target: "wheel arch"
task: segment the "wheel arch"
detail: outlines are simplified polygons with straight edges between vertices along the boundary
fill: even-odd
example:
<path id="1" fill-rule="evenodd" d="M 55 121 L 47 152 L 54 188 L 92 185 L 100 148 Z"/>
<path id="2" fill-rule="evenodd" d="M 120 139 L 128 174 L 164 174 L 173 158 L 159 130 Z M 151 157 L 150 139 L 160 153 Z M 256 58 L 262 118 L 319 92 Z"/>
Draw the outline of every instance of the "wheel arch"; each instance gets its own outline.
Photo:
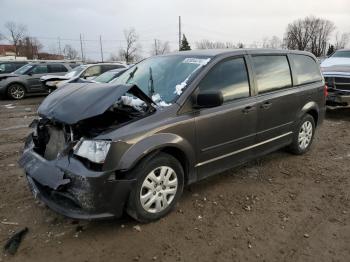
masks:
<path id="1" fill-rule="evenodd" d="M 109 169 L 111 169 L 123 171 L 127 171 L 132 169 L 141 161 L 147 158 L 152 158 L 156 156 L 159 152 L 163 152 L 171 155 L 179 161 L 183 168 L 185 177 L 185 183 L 187 184 L 195 181 L 196 177 L 194 169 L 195 155 L 192 147 L 189 142 L 185 140 L 177 135 L 173 134 L 157 134 L 152 136 L 138 142 L 130 147 L 126 150 L 120 155 L 119 159 L 110 159 L 116 164 L 114 167 L 110 166 Z"/>
<path id="2" fill-rule="evenodd" d="M 315 124 L 316 127 L 318 124 L 319 119 L 319 115 L 320 111 L 318 106 L 316 102 L 311 101 L 307 103 L 303 106 L 303 107 L 299 114 L 299 119 L 300 119 L 306 114 L 308 114 L 312 116 L 314 120 Z"/>

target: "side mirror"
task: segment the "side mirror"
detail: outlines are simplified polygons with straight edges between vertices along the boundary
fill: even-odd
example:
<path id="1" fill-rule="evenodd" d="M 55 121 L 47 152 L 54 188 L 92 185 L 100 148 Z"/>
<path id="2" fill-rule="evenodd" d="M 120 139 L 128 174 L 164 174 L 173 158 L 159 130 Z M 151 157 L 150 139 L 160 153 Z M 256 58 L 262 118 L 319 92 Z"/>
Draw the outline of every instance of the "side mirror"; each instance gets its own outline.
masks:
<path id="1" fill-rule="evenodd" d="M 89 73 L 85 73 L 83 77 L 85 79 L 89 78 L 90 77 L 91 77 Z"/>
<path id="2" fill-rule="evenodd" d="M 215 107 L 219 106 L 223 104 L 223 96 L 221 91 L 204 91 L 198 93 L 196 99 L 196 103 L 195 107 L 198 108 L 206 108 Z"/>

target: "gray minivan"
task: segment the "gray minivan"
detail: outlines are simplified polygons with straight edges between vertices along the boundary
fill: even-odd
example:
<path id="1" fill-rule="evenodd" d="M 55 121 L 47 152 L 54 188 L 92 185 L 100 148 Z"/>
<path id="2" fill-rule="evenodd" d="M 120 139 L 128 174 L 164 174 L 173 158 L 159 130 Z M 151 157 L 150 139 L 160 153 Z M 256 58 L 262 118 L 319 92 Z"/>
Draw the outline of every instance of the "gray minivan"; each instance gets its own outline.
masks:
<path id="1" fill-rule="evenodd" d="M 302 154 L 308 151 L 312 143 L 315 130 L 323 121 L 327 91 L 316 58 L 309 52 L 280 50 L 250 49 L 226 50 L 213 50 L 189 51 L 148 58 L 130 68 L 115 80 L 107 84 L 85 83 L 70 84 L 55 91 L 46 98 L 38 109 L 40 118 L 32 123 L 33 133 L 28 136 L 19 164 L 24 168 L 32 192 L 52 209 L 66 216 L 81 219 L 95 219 L 121 216 L 124 210 L 135 219 L 144 222 L 152 221 L 163 217 L 173 209 L 185 186 L 283 147 L 288 147 L 294 154 Z"/>

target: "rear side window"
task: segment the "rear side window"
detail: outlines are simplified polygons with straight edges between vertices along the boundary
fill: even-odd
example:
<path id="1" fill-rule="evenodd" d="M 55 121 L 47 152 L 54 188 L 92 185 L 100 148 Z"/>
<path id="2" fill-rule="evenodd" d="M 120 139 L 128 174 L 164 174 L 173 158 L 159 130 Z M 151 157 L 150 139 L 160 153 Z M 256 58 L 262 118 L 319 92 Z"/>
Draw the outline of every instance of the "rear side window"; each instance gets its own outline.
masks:
<path id="1" fill-rule="evenodd" d="M 257 81 L 257 85 L 259 94 L 273 91 L 290 87 L 292 86 L 292 82 L 291 77 L 289 64 L 286 56 L 254 56 L 253 59 L 254 68 Z"/>
<path id="2" fill-rule="evenodd" d="M 323 80 L 322 79 L 318 63 L 311 58 L 311 57 L 303 55 L 291 55 L 294 66 L 294 72 L 297 78 L 298 84 L 302 84 L 314 82 Z"/>
<path id="3" fill-rule="evenodd" d="M 202 91 L 219 90 L 223 93 L 224 102 L 230 101 L 242 98 L 249 97 L 250 93 L 248 77 L 246 66 L 243 58 L 235 58 L 237 59 L 232 59 L 221 62 L 214 67 L 202 80 L 199 85 L 199 89 Z"/>
<path id="4" fill-rule="evenodd" d="M 49 69 L 49 72 L 53 73 L 66 72 L 69 70 L 63 65 L 61 64 L 50 64 L 48 65 Z"/>
<path id="5" fill-rule="evenodd" d="M 32 69 L 31 73 L 36 74 L 43 74 L 48 73 L 47 65 L 38 65 L 33 69 Z"/>

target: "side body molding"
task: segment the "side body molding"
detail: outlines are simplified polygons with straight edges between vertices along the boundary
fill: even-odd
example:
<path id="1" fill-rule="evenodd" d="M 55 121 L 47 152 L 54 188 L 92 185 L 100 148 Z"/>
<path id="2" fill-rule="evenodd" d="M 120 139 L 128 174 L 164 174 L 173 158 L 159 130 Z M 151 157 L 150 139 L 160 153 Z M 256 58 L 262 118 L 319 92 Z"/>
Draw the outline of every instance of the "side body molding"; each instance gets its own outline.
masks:
<path id="1" fill-rule="evenodd" d="M 158 133 L 151 136 L 145 138 L 139 141 L 134 144 L 128 144 L 124 142 L 120 141 L 115 142 L 111 147 L 110 152 L 107 157 L 105 164 L 104 169 L 109 170 L 129 170 L 133 168 L 141 159 L 153 152 L 167 148 L 174 148 L 182 152 L 187 162 L 188 174 L 188 182 L 190 183 L 196 181 L 196 175 L 194 167 L 195 165 L 195 153 L 192 146 L 188 141 L 181 137 L 177 135 L 169 133 Z"/>

